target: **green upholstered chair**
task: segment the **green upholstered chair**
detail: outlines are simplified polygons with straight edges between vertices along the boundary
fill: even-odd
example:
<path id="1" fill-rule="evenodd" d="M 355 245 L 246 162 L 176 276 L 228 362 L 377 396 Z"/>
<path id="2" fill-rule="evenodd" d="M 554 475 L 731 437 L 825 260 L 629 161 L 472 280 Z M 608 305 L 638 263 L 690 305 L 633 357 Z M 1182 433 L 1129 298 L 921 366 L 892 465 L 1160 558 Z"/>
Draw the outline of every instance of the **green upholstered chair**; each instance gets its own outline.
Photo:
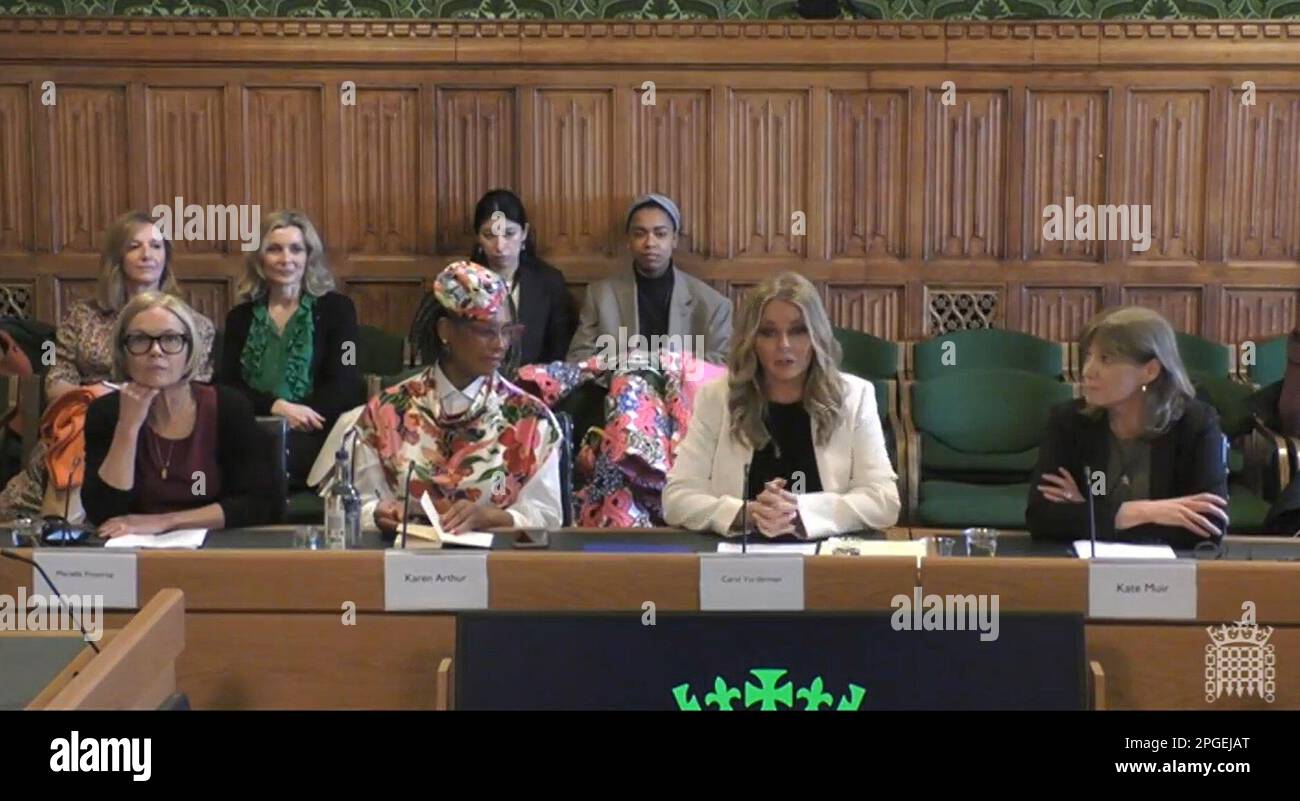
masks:
<path id="1" fill-rule="evenodd" d="M 1233 350 L 1230 346 L 1201 337 L 1177 331 L 1175 336 L 1179 353 L 1189 374 L 1193 376 L 1203 375 L 1216 377 L 1229 376 L 1233 373 L 1233 367 L 1235 362 Z"/>
<path id="2" fill-rule="evenodd" d="M 1257 387 L 1264 387 L 1282 380 L 1285 373 L 1287 362 L 1287 346 L 1288 334 L 1257 342 L 1252 355 L 1252 363 L 1243 363 L 1240 368 L 1243 378 Z"/>
<path id="3" fill-rule="evenodd" d="M 907 416 L 908 434 L 906 444 L 909 521 L 914 525 L 944 528 L 959 528 L 980 525 L 1023 530 L 1029 482 L 1052 406 L 1073 398 L 1075 388 L 1048 375 L 1010 369 L 952 371 L 911 385 Z"/>
<path id="4" fill-rule="evenodd" d="M 1049 341 L 1025 333 L 998 329 L 973 329 L 953 332 L 910 345 L 910 375 L 918 381 L 928 380 L 956 371 L 995 369 L 1013 369 L 1053 377 L 1069 377 L 1071 370 L 1070 348 L 1068 344 Z"/>
<path id="5" fill-rule="evenodd" d="M 834 331 L 834 336 L 841 346 L 843 354 L 840 368 L 845 372 L 868 379 L 897 379 L 901 373 L 904 361 L 905 349 L 904 344 L 883 339 L 860 331 L 836 327 Z"/>

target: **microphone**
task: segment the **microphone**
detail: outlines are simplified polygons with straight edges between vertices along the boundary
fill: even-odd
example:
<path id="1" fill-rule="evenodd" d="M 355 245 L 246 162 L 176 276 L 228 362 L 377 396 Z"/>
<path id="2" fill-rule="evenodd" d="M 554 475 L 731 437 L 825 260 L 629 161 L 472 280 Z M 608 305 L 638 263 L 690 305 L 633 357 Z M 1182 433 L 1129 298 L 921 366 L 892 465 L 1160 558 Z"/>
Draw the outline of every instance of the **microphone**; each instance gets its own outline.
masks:
<path id="1" fill-rule="evenodd" d="M 747 553 L 749 528 L 748 513 L 747 514 L 751 486 L 750 471 L 751 463 L 747 463 L 744 467 L 744 490 L 742 500 L 742 554 Z"/>
<path id="2" fill-rule="evenodd" d="M 8 549 L 0 548 L 0 555 L 32 566 L 38 571 L 55 596 L 62 598 L 63 596 L 44 569 L 34 560 L 20 555 Z M 100 654 L 100 649 L 89 637 L 81 622 L 79 615 L 72 614 L 84 640 L 90 646 L 96 654 Z M 70 614 L 74 612 L 72 605 L 68 606 Z"/>
<path id="3" fill-rule="evenodd" d="M 1090 466 L 1085 465 L 1084 470 L 1084 475 L 1086 491 L 1088 509 L 1089 531 L 1091 543 L 1091 558 L 1096 559 L 1096 531 L 1095 520 L 1094 499 L 1090 481 L 1091 473 Z"/>
<path id="4" fill-rule="evenodd" d="M 40 536 L 41 541 L 47 544 L 54 543 L 66 544 L 70 542 L 75 543 L 83 543 L 91 534 L 87 527 L 73 524 L 68 520 L 72 490 L 72 479 L 75 475 L 76 470 L 82 465 L 83 459 L 80 455 L 73 460 L 69 475 L 67 494 L 65 496 L 65 513 L 63 517 L 47 516 L 43 518 L 45 522 L 42 526 Z"/>
<path id="5" fill-rule="evenodd" d="M 403 517 L 402 521 L 401 544 L 402 549 L 406 549 L 408 519 L 409 517 L 410 485 L 415 464 L 414 458 L 409 463 L 404 485 Z"/>
<path id="6" fill-rule="evenodd" d="M 68 491 L 65 495 L 65 513 L 62 520 L 67 521 L 70 513 L 71 483 L 76 471 L 83 461 L 80 455 L 74 458 L 70 471 L 69 480 L 69 487 Z"/>

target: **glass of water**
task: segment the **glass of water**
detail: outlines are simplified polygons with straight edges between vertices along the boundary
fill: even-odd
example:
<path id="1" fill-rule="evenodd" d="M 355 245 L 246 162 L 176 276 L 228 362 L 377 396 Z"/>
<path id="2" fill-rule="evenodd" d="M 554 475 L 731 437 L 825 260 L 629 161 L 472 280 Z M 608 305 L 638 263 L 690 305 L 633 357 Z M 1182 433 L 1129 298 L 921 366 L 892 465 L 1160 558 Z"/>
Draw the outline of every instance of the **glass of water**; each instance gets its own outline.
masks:
<path id="1" fill-rule="evenodd" d="M 324 530 L 322 526 L 300 526 L 295 529 L 295 547 L 300 549 L 319 550 L 326 548 L 324 540 Z"/>
<path id="2" fill-rule="evenodd" d="M 956 548 L 957 537 L 949 535 L 933 535 L 930 538 L 933 545 L 932 550 L 934 556 L 949 557 L 954 556 Z"/>
<path id="3" fill-rule="evenodd" d="M 968 556 L 983 556 L 992 557 L 996 555 L 999 530 L 992 528 L 980 527 L 966 528 L 963 532 L 966 543 L 966 551 Z"/>

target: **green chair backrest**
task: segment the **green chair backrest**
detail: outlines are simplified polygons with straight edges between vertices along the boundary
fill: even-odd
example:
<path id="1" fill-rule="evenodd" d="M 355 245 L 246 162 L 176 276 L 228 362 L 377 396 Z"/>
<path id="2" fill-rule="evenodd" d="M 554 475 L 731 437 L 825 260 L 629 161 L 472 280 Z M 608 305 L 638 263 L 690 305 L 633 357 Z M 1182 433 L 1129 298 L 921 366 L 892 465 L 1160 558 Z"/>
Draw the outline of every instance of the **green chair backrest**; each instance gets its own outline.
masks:
<path id="1" fill-rule="evenodd" d="M 835 338 L 841 346 L 843 353 L 841 368 L 844 372 L 868 379 L 884 379 L 895 378 L 899 372 L 899 362 L 900 348 L 897 343 L 855 330 L 837 327 L 833 329 Z"/>
<path id="2" fill-rule="evenodd" d="M 1253 355 L 1253 364 L 1244 364 L 1246 374 L 1252 383 L 1261 387 L 1267 386 L 1283 379 L 1287 362 L 1287 346 L 1288 334 L 1257 342 L 1256 341 Z"/>
<path id="3" fill-rule="evenodd" d="M 406 367 L 403 363 L 404 343 L 403 337 L 373 326 L 363 325 L 358 327 L 357 366 L 361 373 L 387 376 L 399 373 Z"/>
<path id="4" fill-rule="evenodd" d="M 933 379 L 953 372 L 964 372 L 969 370 L 1012 369 L 1052 377 L 1062 376 L 1066 365 L 1066 349 L 1060 344 L 1020 332 L 997 329 L 973 329 L 949 333 L 915 344 L 913 350 L 913 367 L 917 381 Z"/>
<path id="5" fill-rule="evenodd" d="M 891 405 L 891 396 L 893 388 L 897 384 L 885 379 L 872 379 L 876 400 L 878 414 L 881 424 L 882 431 L 885 435 L 886 448 L 892 465 L 896 472 L 900 471 L 897 455 L 892 422 L 889 416 Z"/>
<path id="6" fill-rule="evenodd" d="M 1230 375 L 1232 368 L 1232 352 L 1229 346 L 1194 335 L 1176 332 L 1177 347 L 1188 374 L 1201 374 L 1217 377 L 1225 377 Z"/>
<path id="7" fill-rule="evenodd" d="M 1074 397 L 1071 386 L 1044 375 L 1013 369 L 992 369 L 952 372 L 929 380 L 916 382 L 912 387 L 912 421 L 922 436 L 922 470 L 1004 474 L 1023 473 L 1032 469 L 1052 407 Z"/>
<path id="8" fill-rule="evenodd" d="M 1213 406 L 1219 414 L 1221 429 L 1231 440 L 1250 432 L 1253 427 L 1253 410 L 1250 400 L 1255 391 L 1253 387 L 1229 377 L 1215 376 L 1204 373 L 1195 373 L 1190 376 L 1199 399 Z"/>

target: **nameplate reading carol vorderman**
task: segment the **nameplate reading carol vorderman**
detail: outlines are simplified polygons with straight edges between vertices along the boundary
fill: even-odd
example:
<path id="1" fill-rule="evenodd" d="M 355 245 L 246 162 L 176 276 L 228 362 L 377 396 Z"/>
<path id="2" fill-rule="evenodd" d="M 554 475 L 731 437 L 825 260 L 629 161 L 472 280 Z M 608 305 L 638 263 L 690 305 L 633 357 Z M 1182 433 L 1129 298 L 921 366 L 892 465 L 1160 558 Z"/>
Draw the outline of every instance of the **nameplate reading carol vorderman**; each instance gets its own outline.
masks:
<path id="1" fill-rule="evenodd" d="M 390 550 L 385 552 L 384 564 L 385 586 L 385 611 L 465 610 L 486 609 L 488 605 L 487 553 L 459 554 Z"/>
<path id="2" fill-rule="evenodd" d="M 700 609 L 704 611 L 768 610 L 773 611 L 802 611 L 804 607 L 804 560 L 802 556 L 700 554 Z"/>

